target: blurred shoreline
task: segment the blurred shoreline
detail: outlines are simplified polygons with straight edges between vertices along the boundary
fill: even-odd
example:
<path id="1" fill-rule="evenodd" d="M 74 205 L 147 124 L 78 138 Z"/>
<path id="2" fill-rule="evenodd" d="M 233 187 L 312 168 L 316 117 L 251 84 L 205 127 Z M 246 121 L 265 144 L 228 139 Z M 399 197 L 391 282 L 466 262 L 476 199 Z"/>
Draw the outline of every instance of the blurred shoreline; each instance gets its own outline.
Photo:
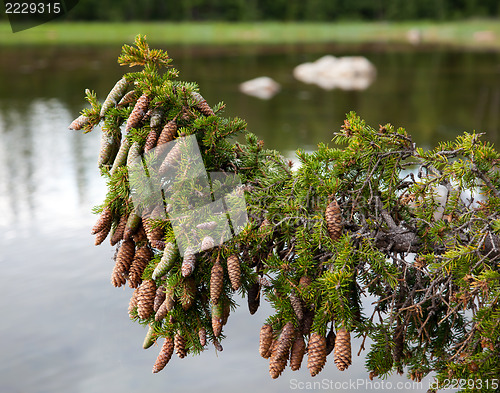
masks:
<path id="1" fill-rule="evenodd" d="M 146 34 L 151 45 L 198 45 L 202 46 L 229 45 L 289 45 L 330 43 L 335 44 L 379 45 L 407 47 L 416 49 L 420 48 L 451 47 L 458 49 L 500 51 L 500 21 L 496 19 L 471 19 L 445 22 L 426 21 L 384 22 L 349 22 L 343 21 L 330 23 L 298 22 L 258 22 L 254 23 L 204 22 L 140 22 L 118 23 L 88 22 L 50 22 L 14 34 L 6 21 L 0 22 L 0 47 L 39 46 L 120 46 L 124 43 L 131 43 L 137 34 Z"/>

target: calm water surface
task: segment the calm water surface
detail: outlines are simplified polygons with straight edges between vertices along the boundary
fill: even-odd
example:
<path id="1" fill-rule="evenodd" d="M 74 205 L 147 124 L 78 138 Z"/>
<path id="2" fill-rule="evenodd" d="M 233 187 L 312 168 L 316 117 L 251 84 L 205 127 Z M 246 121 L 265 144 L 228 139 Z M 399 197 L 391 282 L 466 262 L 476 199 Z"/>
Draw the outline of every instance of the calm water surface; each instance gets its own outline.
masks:
<path id="1" fill-rule="evenodd" d="M 288 370 L 275 382 L 268 376 L 268 362 L 257 355 L 259 328 L 272 310 L 264 306 L 251 318 L 244 303 L 230 318 L 225 330 L 224 351 L 217 356 L 212 348 L 202 355 L 181 360 L 175 357 L 159 375 L 150 374 L 159 349 L 142 350 L 144 328 L 128 320 L 127 307 L 131 289 L 114 289 L 110 283 L 113 249 L 107 244 L 95 248 L 89 231 L 95 219 L 90 210 L 104 198 L 105 185 L 96 168 L 99 140 L 98 131 L 85 135 L 67 130 L 67 126 L 82 107 L 85 88 L 94 89 L 102 99 L 124 71 L 115 63 L 120 48 L 104 49 L 0 49 L 0 264 L 2 271 L 0 278 L 0 393 L 131 392 L 189 392 L 208 391 L 271 392 L 295 390 L 302 383 L 317 381 L 324 388 L 339 382 L 359 379 L 356 392 L 374 391 L 375 387 L 365 387 L 366 377 L 363 356 L 357 357 L 359 342 L 353 344 L 354 364 L 344 373 L 338 372 L 330 358 L 322 373 L 313 380 L 305 368 L 295 373 Z M 440 140 L 453 138 L 464 131 L 486 131 L 488 140 L 498 142 L 500 134 L 500 55 L 496 53 L 461 53 L 444 50 L 418 52 L 377 47 L 353 48 L 315 46 L 309 47 L 169 48 L 183 79 L 198 81 L 202 93 L 211 105 L 223 100 L 227 105 L 226 115 L 243 117 L 248 121 L 249 129 L 265 140 L 267 146 L 278 149 L 291 156 L 296 148 L 314 149 L 318 142 L 329 142 L 333 132 L 339 129 L 346 112 L 354 109 L 373 126 L 388 123 L 405 127 L 419 144 L 430 147 Z M 377 80 L 364 92 L 326 91 L 293 80 L 292 69 L 300 63 L 314 60 L 326 54 L 367 56 L 377 67 Z M 283 86 L 281 92 L 268 102 L 238 93 L 238 83 L 262 75 L 271 76 Z M 426 379 L 422 386 L 404 390 L 425 392 L 429 386 Z M 402 377 L 391 377 L 389 382 L 407 381 Z"/>

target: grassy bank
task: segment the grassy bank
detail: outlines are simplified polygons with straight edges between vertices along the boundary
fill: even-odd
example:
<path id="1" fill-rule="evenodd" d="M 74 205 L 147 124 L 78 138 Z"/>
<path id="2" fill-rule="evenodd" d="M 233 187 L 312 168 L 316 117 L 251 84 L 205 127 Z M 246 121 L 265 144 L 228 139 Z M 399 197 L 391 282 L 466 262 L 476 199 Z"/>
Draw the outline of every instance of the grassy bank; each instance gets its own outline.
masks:
<path id="1" fill-rule="evenodd" d="M 408 43 L 408 31 L 418 30 L 421 44 L 438 45 L 451 45 L 471 48 L 500 49 L 500 21 L 488 20 L 472 20 L 468 21 L 438 23 L 434 22 L 417 22 L 391 23 L 369 22 L 309 23 L 239 23 L 235 24 L 214 22 L 202 23 L 88 23 L 75 22 L 69 23 L 49 23 L 13 34 L 8 23 L 0 23 L 0 46 L 41 45 L 120 45 L 125 42 L 132 42 L 137 33 L 146 34 L 151 44 L 211 44 L 215 45 L 236 44 L 284 44 L 307 43 L 366 43 L 371 42 L 394 43 Z"/>

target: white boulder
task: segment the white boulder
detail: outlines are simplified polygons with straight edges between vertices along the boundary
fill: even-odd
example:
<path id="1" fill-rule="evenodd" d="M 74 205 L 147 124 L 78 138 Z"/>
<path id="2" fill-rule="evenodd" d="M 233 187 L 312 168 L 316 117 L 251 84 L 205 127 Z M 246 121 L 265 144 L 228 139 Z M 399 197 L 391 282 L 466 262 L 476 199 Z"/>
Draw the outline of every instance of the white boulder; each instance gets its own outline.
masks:
<path id="1" fill-rule="evenodd" d="M 242 93 L 260 98 L 261 99 L 269 99 L 279 92 L 281 88 L 280 84 L 275 81 L 271 78 L 263 76 L 242 83 L 239 85 L 239 89 Z"/>
<path id="2" fill-rule="evenodd" d="M 372 83 L 376 75 L 376 70 L 372 63 L 364 57 L 360 56 L 335 57 L 330 55 L 326 55 L 315 61 L 301 64 L 294 68 L 293 74 L 296 79 L 305 83 L 311 84 L 315 84 L 326 90 L 337 88 L 344 90 L 364 90 Z"/>

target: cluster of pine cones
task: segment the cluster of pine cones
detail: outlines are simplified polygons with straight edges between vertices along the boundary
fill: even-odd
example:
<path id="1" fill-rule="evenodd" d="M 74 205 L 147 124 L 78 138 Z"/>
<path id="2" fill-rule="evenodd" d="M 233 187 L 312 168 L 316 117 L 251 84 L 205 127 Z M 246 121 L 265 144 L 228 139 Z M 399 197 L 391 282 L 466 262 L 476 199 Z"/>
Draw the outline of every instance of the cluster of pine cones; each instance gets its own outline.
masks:
<path id="1" fill-rule="evenodd" d="M 279 331 L 275 331 L 270 324 L 263 324 L 260 333 L 260 339 L 259 352 L 262 357 L 269 360 L 269 371 L 272 378 L 278 378 L 289 363 L 291 371 L 300 370 L 304 355 L 307 353 L 307 367 L 311 376 L 315 376 L 322 371 L 328 355 L 334 351 L 334 362 L 340 371 L 346 370 L 351 363 L 351 345 L 350 332 L 343 327 L 334 332 L 332 327 L 326 336 L 311 331 L 314 313 L 305 306 L 296 292 L 292 290 L 289 294 L 289 299 L 299 324 L 296 328 L 292 322 L 287 322 Z M 340 208 L 336 200 L 332 198 L 325 211 L 325 218 L 328 234 L 333 241 L 337 241 L 340 237 L 342 232 L 342 218 Z M 311 277 L 304 276 L 300 278 L 298 287 L 302 290 L 306 290 L 311 283 Z M 307 346 L 303 337 L 308 337 Z"/>
<path id="2" fill-rule="evenodd" d="M 210 340 L 218 351 L 223 350 L 220 341 L 223 327 L 227 321 L 232 303 L 227 292 L 239 290 L 242 285 L 241 254 L 236 250 L 221 261 L 221 255 L 216 256 L 214 239 L 209 236 L 203 238 L 200 252 L 196 253 L 186 249 L 182 257 L 175 243 L 166 234 L 167 224 L 155 218 L 159 216 L 154 210 L 118 209 L 110 202 L 104 206 L 92 230 L 97 246 L 109 236 L 111 245 L 116 246 L 115 263 L 111 276 L 112 285 L 119 288 L 127 283 L 134 291 L 129 301 L 129 317 L 149 326 L 143 346 L 148 349 L 161 337 L 165 338 L 153 368 L 154 373 L 161 371 L 169 361 L 174 351 L 182 359 L 191 351 L 202 350 Z M 69 128 L 77 130 L 94 126 L 103 119 L 107 120 L 102 128 L 101 148 L 98 163 L 112 177 L 143 154 L 155 148 L 161 150 L 163 145 L 177 138 L 180 121 L 185 130 L 197 116 L 215 116 L 214 112 L 199 93 L 191 93 L 191 106 L 184 106 L 179 113 L 172 115 L 172 109 L 151 105 L 153 96 L 130 90 L 132 84 L 124 78 L 117 82 L 101 106 L 97 122 L 84 114 L 72 122 Z M 334 362 L 340 370 L 345 370 L 351 363 L 350 332 L 341 327 L 334 335 L 333 329 L 326 337 L 311 331 L 313 314 L 302 309 L 300 299 L 291 292 L 290 297 L 300 326 L 296 328 L 292 322 L 286 322 L 278 332 L 266 323 L 260 332 L 260 355 L 270 361 L 270 373 L 273 379 L 281 375 L 288 362 L 292 370 L 299 370 L 305 353 L 309 356 L 307 366 L 313 377 L 323 369 L 328 354 L 334 351 Z M 339 206 L 334 199 L 327 207 L 325 216 L 328 232 L 332 240 L 338 240 L 342 231 L 342 219 Z M 196 322 L 180 328 L 174 316 L 175 308 L 184 312 L 194 309 L 211 320 L 211 325 Z M 259 306 L 261 282 L 252 282 L 246 289 L 250 313 L 254 314 Z M 113 118 L 107 114 L 114 108 L 132 108 L 126 121 L 123 138 L 120 126 L 125 119 Z M 174 147 L 165 157 L 159 168 L 160 173 L 179 159 L 179 151 Z M 149 132 L 142 142 L 131 142 L 126 136 L 131 130 L 140 128 Z M 211 265 L 209 277 L 193 274 L 202 259 L 204 268 Z M 172 287 L 167 282 L 172 270 L 180 271 L 182 278 Z M 212 229 L 217 223 L 208 221 L 197 226 L 200 231 Z M 264 231 L 272 225 L 265 219 L 258 231 Z M 306 286 L 310 284 L 310 278 L 304 276 L 299 285 Z M 197 340 L 197 350 L 193 348 L 193 335 Z M 307 346 L 304 337 L 308 338 Z"/>
<path id="3" fill-rule="evenodd" d="M 215 240 L 209 236 L 202 237 L 200 253 L 191 252 L 187 248 L 181 258 L 174 241 L 166 241 L 165 224 L 156 218 L 169 211 L 161 213 L 144 209 L 141 214 L 135 209 L 122 215 L 110 204 L 105 205 L 91 232 L 95 235 L 95 244 L 99 245 L 109 236 L 111 245 L 116 246 L 115 263 L 111 276 L 112 285 L 119 288 L 127 283 L 134 291 L 129 303 L 130 318 L 148 322 L 149 328 L 143 346 L 148 349 L 163 334 L 165 339 L 152 372 L 163 370 L 175 350 L 181 359 L 190 351 L 186 346 L 187 341 L 180 329 L 164 335 L 163 321 L 168 326 L 173 326 L 175 322 L 170 312 L 178 305 L 185 311 L 193 307 L 196 298 L 200 298 L 206 313 L 211 316 L 212 330 L 209 334 L 216 349 L 221 351 L 222 347 L 218 339 L 228 318 L 231 304 L 226 295 L 222 297 L 225 278 L 225 271 L 218 256 L 213 263 L 209 283 L 192 278 L 197 262 L 204 252 L 213 251 Z M 137 129 L 147 124 L 149 131 L 143 143 L 130 143 L 129 139 L 121 136 L 120 126 L 115 122 L 116 130 L 106 129 L 106 123 L 102 128 L 101 146 L 98 163 L 99 167 L 106 166 L 111 177 L 142 154 L 154 148 L 161 152 L 163 145 L 177 138 L 179 118 L 185 128 L 198 116 L 214 116 L 214 112 L 203 97 L 197 92 L 191 93 L 193 106 L 183 107 L 181 112 L 166 121 L 163 116 L 170 108 L 149 107 L 153 98 L 145 94 L 140 95 L 133 90 L 127 92 L 131 84 L 123 77 L 109 93 L 100 110 L 99 120 L 108 118 L 108 111 L 113 108 L 121 108 L 134 105 L 126 121 L 124 135 L 128 134 L 132 128 Z M 237 254 L 231 254 L 224 262 L 231 289 L 236 292 L 241 286 L 240 260 Z M 159 167 L 160 172 L 174 164 L 179 155 L 178 143 L 170 150 Z M 182 279 L 175 288 L 167 285 L 167 276 L 176 263 L 180 265 Z M 90 117 L 82 115 L 71 123 L 70 129 L 79 130 L 89 125 Z M 207 345 L 207 330 L 201 325 L 198 331 L 199 346 L 203 348 Z M 209 221 L 197 225 L 197 230 L 208 232 L 216 226 L 217 222 Z M 152 273 L 144 274 L 148 267 Z"/>

